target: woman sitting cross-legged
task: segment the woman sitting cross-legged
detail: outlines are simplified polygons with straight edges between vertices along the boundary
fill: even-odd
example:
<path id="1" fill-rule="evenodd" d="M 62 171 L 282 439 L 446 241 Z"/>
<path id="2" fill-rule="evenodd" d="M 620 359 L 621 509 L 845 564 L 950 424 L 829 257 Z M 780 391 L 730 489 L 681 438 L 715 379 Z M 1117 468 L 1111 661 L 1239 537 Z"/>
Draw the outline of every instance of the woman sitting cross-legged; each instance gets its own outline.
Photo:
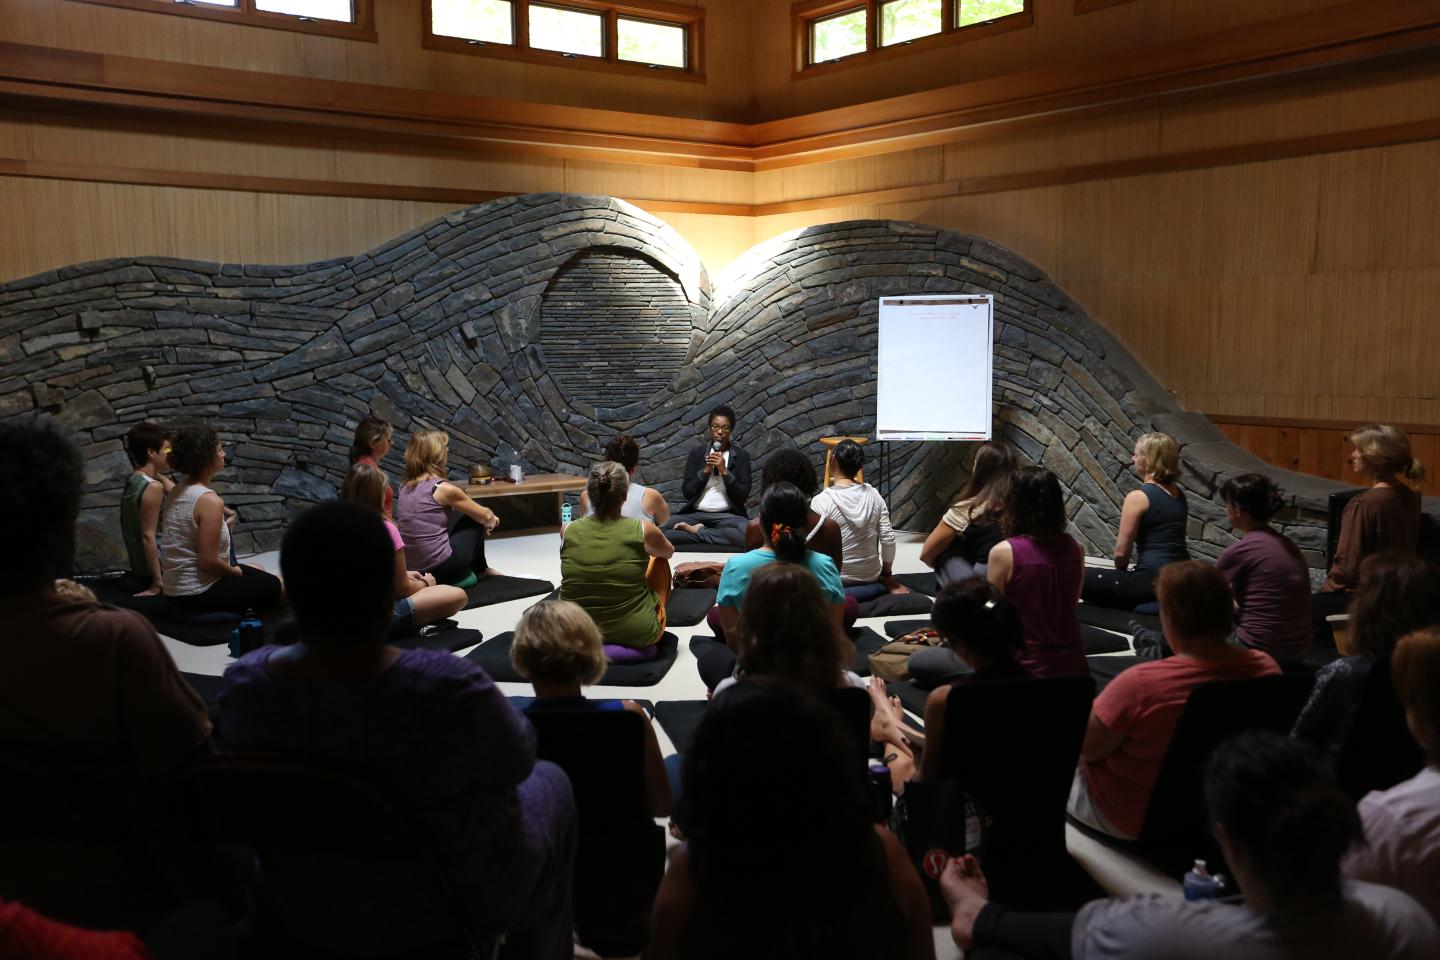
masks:
<path id="1" fill-rule="evenodd" d="M 812 498 L 811 506 L 817 513 L 836 522 L 840 527 L 843 557 L 841 576 L 847 594 L 860 602 L 874 599 L 886 593 L 909 593 L 907 589 L 894 579 L 891 568 L 895 551 L 895 535 L 891 525 L 888 507 L 879 492 L 872 486 L 856 479 L 864 465 L 863 447 L 851 440 L 845 440 L 836 446 L 833 457 L 839 474 L 830 486 Z"/>
<path id="2" fill-rule="evenodd" d="M 486 564 L 484 538 L 498 526 L 499 520 L 493 511 L 477 503 L 461 488 L 446 479 L 449 437 L 444 432 L 431 430 L 413 435 L 405 451 L 405 474 L 394 504 L 394 520 L 404 540 L 407 569 L 430 574 L 440 583 L 468 586 L 478 577 L 498 573 Z"/>
<path id="3" fill-rule="evenodd" d="M 664 817 L 670 814 L 671 794 L 659 745 L 647 712 L 633 700 L 589 699 L 582 694 L 582 687 L 599 683 L 607 667 L 599 628 L 581 606 L 563 600 L 541 602 L 526 610 L 517 626 L 511 648 L 511 660 L 519 674 L 534 685 L 535 699 L 524 709 L 527 714 L 549 711 L 606 711 L 627 710 L 643 718 L 645 733 L 644 762 L 646 799 L 651 817 Z"/>
<path id="4" fill-rule="evenodd" d="M 1057 477 L 1044 467 L 1028 466 L 1014 473 L 1006 490 L 1001 519 L 1007 539 L 992 548 L 988 559 L 987 580 L 1013 603 L 1022 620 L 1025 648 L 1019 661 L 1034 676 L 1086 675 L 1089 671 L 1082 644 L 1076 607 L 1083 581 L 1084 557 L 1082 548 L 1067 532 L 1063 497 Z"/>
<path id="5" fill-rule="evenodd" d="M 161 472 L 168 471 L 172 434 L 152 422 L 143 422 L 131 428 L 125 436 L 126 451 L 134 469 L 128 478 L 121 499 L 121 530 L 129 562 L 129 572 L 136 585 L 144 585 L 136 596 L 153 596 L 162 593 L 163 581 L 158 552 L 158 528 L 164 496 L 174 487 L 173 481 Z"/>
<path id="6" fill-rule="evenodd" d="M 623 434 L 607 443 L 604 453 L 604 460 L 618 463 L 626 470 L 628 482 L 625 499 L 620 510 L 620 516 L 647 521 L 662 528 L 669 518 L 670 512 L 668 504 L 659 492 L 636 482 L 640 453 L 640 446 L 629 434 Z M 594 511 L 587 491 L 582 491 L 579 498 L 579 512 L 581 516 L 592 516 Z"/>
<path id="7" fill-rule="evenodd" d="M 834 710 L 806 688 L 768 679 L 743 682 L 716 700 L 706 712 L 693 741 L 684 772 L 687 842 L 675 850 L 657 896 L 647 957 L 653 960 L 732 958 L 776 960 L 810 957 L 902 958 L 921 960 L 934 956 L 929 907 L 917 874 L 895 835 L 873 822 L 863 766 L 856 760 L 853 741 Z"/>
<path id="8" fill-rule="evenodd" d="M 1220 957 L 1272 960 L 1325 957 L 1376 960 L 1418 960 L 1440 956 L 1440 934 L 1428 913 L 1405 892 L 1368 883 L 1341 880 L 1340 859 L 1361 834 L 1353 803 L 1338 789 L 1327 766 L 1308 745 L 1268 732 L 1248 732 L 1223 743 L 1211 756 L 1203 783 L 1213 832 L 1245 896 L 1242 903 L 1153 895 L 1091 901 L 1075 913 L 1035 913 L 1009 909 L 989 900 L 986 880 L 973 856 L 949 861 L 939 883 L 952 911 L 951 935 L 968 960 L 991 958 L 1173 960 L 1209 960 Z"/>
<path id="9" fill-rule="evenodd" d="M 1014 450 L 1001 442 L 988 441 L 978 445 L 971 459 L 970 476 L 957 498 L 925 540 L 920 553 L 921 561 L 935 570 L 938 584 L 942 587 L 975 576 L 985 577 L 990 549 L 1005 538 L 998 522 L 1007 485 L 1017 466 Z"/>
<path id="10" fill-rule="evenodd" d="M 457 587 L 436 583 L 434 575 L 408 571 L 406 566 L 403 540 L 395 524 L 384 518 L 385 494 L 389 489 L 388 479 L 377 467 L 357 462 L 347 474 L 342 483 L 340 498 L 366 506 L 379 513 L 394 545 L 394 582 L 395 606 L 392 633 L 400 635 L 412 632 L 415 628 L 451 617 L 464 608 L 468 598 L 465 592 Z"/>
<path id="11" fill-rule="evenodd" d="M 371 416 L 363 419 L 357 425 L 350 453 L 351 465 L 364 464 L 379 470 L 385 481 L 383 494 L 382 515 L 387 521 L 392 519 L 393 490 L 379 463 L 392 449 L 393 433 L 390 423 L 382 418 Z"/>
<path id="12" fill-rule="evenodd" d="M 399 649 L 386 643 L 393 608 L 394 544 L 375 509 L 343 501 L 318 504 L 295 519 L 284 537 L 280 559 L 301 639 L 291 646 L 264 646 L 232 664 L 225 675 L 219 710 L 223 740 L 231 749 L 339 761 L 361 770 L 392 796 L 408 821 L 427 835 L 458 902 L 452 905 L 432 866 L 421 869 L 408 861 L 286 856 L 265 864 L 268 912 L 302 943 L 345 955 L 390 956 L 458 939 L 453 910 L 462 909 L 477 929 L 504 931 L 507 956 L 552 960 L 573 957 L 572 874 L 576 843 L 576 817 L 569 779 L 557 766 L 536 759 L 534 731 L 478 665 L 443 650 Z"/>
<path id="13" fill-rule="evenodd" d="M 231 532 L 226 521 L 224 501 L 207 485 L 225 464 L 225 453 L 216 432 L 206 425 L 188 425 L 178 430 L 173 437 L 170 464 L 184 478 L 167 494 L 162 507 L 160 557 L 165 596 L 175 608 L 187 615 L 221 612 L 240 613 L 274 607 L 284 600 L 281 579 L 255 566 L 231 564 Z"/>
<path id="14" fill-rule="evenodd" d="M 776 483 L 787 483 L 792 485 L 808 498 L 815 496 L 819 489 L 819 480 L 813 462 L 801 451 L 793 447 L 785 447 L 772 452 L 767 458 L 761 470 L 760 494 L 762 501 L 767 490 Z M 841 531 L 837 522 L 808 506 L 802 525 L 805 544 L 809 549 L 830 557 L 838 572 L 843 569 L 844 546 Z M 769 543 L 769 533 L 760 519 L 751 519 L 745 529 L 745 547 L 751 551 Z"/>
<path id="15" fill-rule="evenodd" d="M 710 690 L 735 671 L 738 643 L 734 633 L 754 573 L 769 564 L 787 562 L 807 569 L 815 578 L 825 599 L 834 628 L 841 631 L 845 596 L 838 571 L 830 557 L 807 548 L 805 526 L 809 509 L 809 498 L 789 482 L 776 482 L 766 490 L 761 507 L 761 525 L 767 531 L 768 545 L 731 558 L 724 566 L 717 592 L 717 606 L 711 610 L 707 620 L 721 642 L 693 640 L 691 646 L 702 679 Z"/>
<path id="16" fill-rule="evenodd" d="M 596 514 L 573 521 L 562 531 L 560 599 L 577 603 L 595 622 L 603 635 L 606 657 L 614 662 L 642 662 L 655 658 L 666 623 L 665 604 L 669 594 L 671 578 L 668 559 L 676 549 L 653 522 L 620 516 L 627 497 L 628 473 L 619 463 L 608 461 L 593 465 L 585 490 Z"/>

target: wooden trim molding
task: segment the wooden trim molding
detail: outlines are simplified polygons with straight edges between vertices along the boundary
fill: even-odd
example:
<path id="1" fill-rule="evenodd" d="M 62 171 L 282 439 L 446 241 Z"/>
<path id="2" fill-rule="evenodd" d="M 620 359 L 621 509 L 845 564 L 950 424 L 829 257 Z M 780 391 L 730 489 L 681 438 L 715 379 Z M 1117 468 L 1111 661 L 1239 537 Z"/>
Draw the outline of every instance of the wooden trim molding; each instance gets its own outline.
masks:
<path id="1" fill-rule="evenodd" d="M 201 0 L 195 2 L 172 0 L 71 0 L 77 2 L 117 7 L 167 15 L 175 15 L 271 29 L 275 29 L 370 42 L 378 42 L 374 16 L 374 0 L 351 0 L 353 20 L 348 23 L 259 10 L 253 0 L 237 0 L 235 7 L 207 5 Z"/>
<path id="2" fill-rule="evenodd" d="M 1137 0 L 1074 0 L 1073 15 L 1081 15 L 1116 6 L 1137 2 Z"/>
<path id="3" fill-rule="evenodd" d="M 847 207 L 918 202 L 949 197 L 967 196 L 1280 159 L 1440 139 L 1440 119 L 1316 136 L 1279 139 L 1236 146 L 954 180 L 868 192 L 832 195 L 763 204 L 704 202 L 655 197 L 630 199 L 633 203 L 651 211 L 752 218 Z M 8 176 L 267 193 L 474 204 L 516 192 L 390 183 L 318 180 L 76 164 L 0 157 L 0 176 Z"/>
<path id="4" fill-rule="evenodd" d="M 1373 417 L 1370 421 L 1294 418 L 1207 413 L 1206 417 L 1216 424 L 1303 429 L 1336 430 L 1348 432 L 1367 422 L 1374 422 Z M 1409 433 L 1426 434 L 1440 434 L 1440 424 L 1434 423 L 1428 424 L 1403 423 L 1384 421 Z"/>
<path id="5" fill-rule="evenodd" d="M 734 123 L 544 104 L 444 92 L 297 77 L 0 42 L 0 93 L 43 102 L 68 101 L 224 120 L 242 118 L 258 122 L 295 123 L 356 135 L 460 138 L 495 149 L 584 151 L 616 161 L 753 171 L 901 150 L 1006 131 L 1007 125 L 1052 123 L 1085 115 L 1222 95 L 1257 85 L 1303 83 L 1333 71 L 1373 69 L 1403 57 L 1433 57 L 1440 48 L 1440 6 L 1432 0 L 1397 0 L 1377 7 L 1369 0 L 1355 0 L 1307 13 L 1148 47 L 1134 53 L 1048 67 L 843 108 L 754 124 Z"/>

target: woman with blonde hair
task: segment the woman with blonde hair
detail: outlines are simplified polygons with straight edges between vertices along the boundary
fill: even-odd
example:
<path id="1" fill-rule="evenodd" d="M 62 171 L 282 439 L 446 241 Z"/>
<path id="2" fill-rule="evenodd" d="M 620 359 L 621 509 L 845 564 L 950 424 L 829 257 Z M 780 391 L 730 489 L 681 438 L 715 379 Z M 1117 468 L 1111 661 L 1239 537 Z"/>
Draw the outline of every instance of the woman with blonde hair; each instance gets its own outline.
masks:
<path id="1" fill-rule="evenodd" d="M 574 521 L 562 531 L 560 598 L 577 603 L 594 619 L 604 638 L 604 653 L 612 662 L 643 662 L 656 657 L 658 641 L 666 625 L 665 606 L 670 586 L 669 559 L 675 548 L 653 522 L 622 516 L 621 510 L 627 500 L 629 474 L 621 464 L 610 460 L 593 465 L 585 490 L 594 515 Z"/>
<path id="2" fill-rule="evenodd" d="M 1180 473 L 1180 449 L 1175 440 L 1167 434 L 1152 432 L 1143 435 L 1136 441 L 1131 460 L 1134 471 L 1142 481 L 1139 488 L 1128 493 L 1123 502 L 1114 553 L 1114 570 L 1087 569 L 1082 597 L 1088 603 L 1124 609 L 1134 609 L 1137 605 L 1155 600 L 1154 581 L 1160 569 L 1167 564 L 1190 559 L 1187 544 L 1188 507 L 1184 493 L 1178 484 Z M 1134 570 L 1127 569 L 1133 552 L 1135 559 Z"/>
<path id="3" fill-rule="evenodd" d="M 413 435 L 405 451 L 405 474 L 395 502 L 395 522 L 404 541 L 406 565 L 409 570 L 432 574 L 437 582 L 465 587 L 474 583 L 478 577 L 496 573 L 485 561 L 485 537 L 498 526 L 499 520 L 493 511 L 475 502 L 463 489 L 447 480 L 445 474 L 448 463 L 448 435 L 439 430 L 429 430 Z"/>
<path id="4" fill-rule="evenodd" d="M 628 700 L 585 698 L 581 688 L 599 683 L 608 666 L 600 629 L 582 607 L 566 600 L 542 601 L 525 611 L 515 631 L 510 657 L 517 672 L 534 686 L 535 698 L 524 710 L 527 714 L 552 711 L 605 711 L 628 710 L 644 718 L 645 737 L 644 760 L 646 802 L 652 817 L 664 817 L 670 814 L 671 795 L 662 755 L 649 715 L 638 703 Z"/>
<path id="5" fill-rule="evenodd" d="M 433 574 L 409 571 L 406 566 L 403 538 L 395 524 L 383 515 L 385 503 L 390 486 L 385 476 L 377 467 L 358 461 L 347 474 L 342 483 L 339 498 L 356 502 L 379 513 L 395 548 L 395 571 L 394 586 L 395 604 L 392 633 L 406 634 L 418 627 L 448 618 L 463 609 L 467 601 L 466 593 L 457 587 L 438 584 Z"/>

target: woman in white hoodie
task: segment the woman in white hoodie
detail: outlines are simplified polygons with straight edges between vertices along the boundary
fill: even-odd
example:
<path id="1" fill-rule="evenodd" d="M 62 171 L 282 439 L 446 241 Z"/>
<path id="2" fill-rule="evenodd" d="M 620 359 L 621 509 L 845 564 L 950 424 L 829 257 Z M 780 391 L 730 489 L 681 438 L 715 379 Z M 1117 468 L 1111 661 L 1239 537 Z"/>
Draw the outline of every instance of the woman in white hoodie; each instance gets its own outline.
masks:
<path id="1" fill-rule="evenodd" d="M 895 552 L 895 537 L 886 503 L 878 491 L 868 484 L 856 479 L 864 464 L 863 448 L 852 440 L 844 440 L 834 448 L 833 463 L 839 474 L 832 484 L 812 498 L 811 507 L 819 516 L 833 518 L 840 528 L 843 553 L 841 577 L 846 593 L 861 603 L 888 593 L 907 593 L 907 589 L 893 578 L 891 568 Z"/>

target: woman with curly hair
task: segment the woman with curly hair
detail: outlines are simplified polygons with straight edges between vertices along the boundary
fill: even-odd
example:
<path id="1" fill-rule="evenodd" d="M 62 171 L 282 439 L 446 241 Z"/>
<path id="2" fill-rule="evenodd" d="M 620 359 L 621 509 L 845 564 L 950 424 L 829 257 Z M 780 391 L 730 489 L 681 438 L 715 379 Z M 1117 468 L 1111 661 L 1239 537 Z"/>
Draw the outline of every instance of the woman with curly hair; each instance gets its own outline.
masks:
<path id="1" fill-rule="evenodd" d="M 1056 475 L 1041 466 L 1027 466 L 1014 473 L 1007 490 L 1000 521 L 1008 538 L 991 549 L 988 559 L 987 579 L 1018 609 L 1024 630 L 1024 651 L 1018 660 L 1032 676 L 1086 675 L 1088 671 L 1075 607 L 1083 584 L 1084 554 L 1080 544 L 1067 534 L 1063 495 Z"/>
<path id="2" fill-rule="evenodd" d="M 640 455 L 640 446 L 628 433 L 612 439 L 606 446 L 602 460 L 619 463 L 627 472 L 629 481 L 626 490 L 626 498 L 619 514 L 624 517 L 647 521 L 662 528 L 669 519 L 670 509 L 664 498 L 658 491 L 636 482 Z M 593 516 L 593 508 L 587 491 L 582 491 L 579 498 L 580 516 Z"/>
<path id="3" fill-rule="evenodd" d="M 170 464 L 173 471 L 184 478 L 167 494 L 162 509 L 160 553 L 164 594 L 177 609 L 187 614 L 260 610 L 276 606 L 283 600 L 282 580 L 256 566 L 231 564 L 231 532 L 226 522 L 225 504 L 209 484 L 225 464 L 225 452 L 215 431 L 206 424 L 192 424 L 177 430 L 171 443 Z"/>

